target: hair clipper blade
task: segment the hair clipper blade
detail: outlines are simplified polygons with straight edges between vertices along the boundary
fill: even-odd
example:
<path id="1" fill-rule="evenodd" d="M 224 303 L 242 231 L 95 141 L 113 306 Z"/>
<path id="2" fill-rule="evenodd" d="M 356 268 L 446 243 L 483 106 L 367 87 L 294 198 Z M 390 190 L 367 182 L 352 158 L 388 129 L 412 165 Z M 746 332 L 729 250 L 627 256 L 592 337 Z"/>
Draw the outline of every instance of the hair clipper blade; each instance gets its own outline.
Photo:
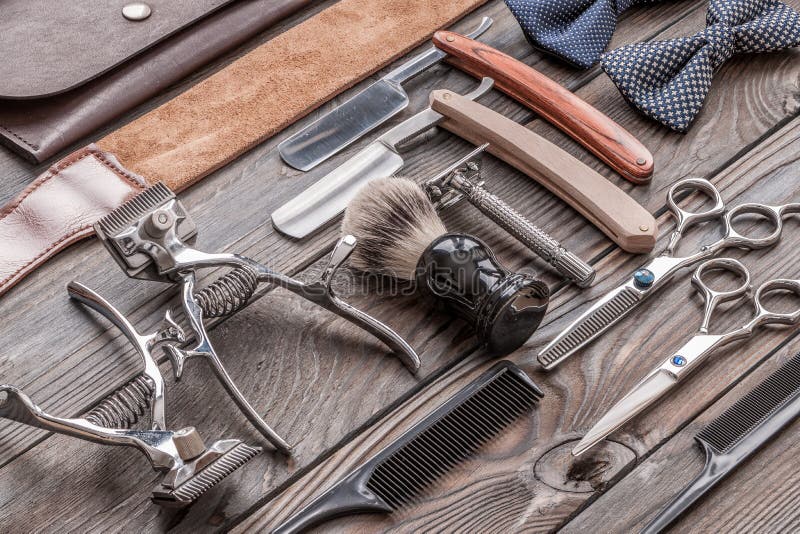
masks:
<path id="1" fill-rule="evenodd" d="M 171 263 L 169 254 L 165 250 L 160 255 L 156 243 L 161 243 L 171 232 L 180 241 L 190 243 L 197 234 L 197 227 L 181 203 L 167 186 L 160 182 L 149 187 L 130 199 L 94 224 L 95 231 L 102 243 L 129 277 L 148 280 L 163 280 L 159 263 L 162 258 L 167 264 Z M 148 252 L 142 250 L 146 245 Z"/>
<path id="2" fill-rule="evenodd" d="M 250 446 L 238 440 L 222 440 L 214 443 L 199 457 L 190 464 L 181 467 L 181 472 L 188 467 L 190 471 L 198 470 L 176 484 L 175 473 L 169 472 L 164 478 L 153 490 L 152 497 L 153 502 L 163 507 L 184 507 L 190 505 L 202 495 L 215 486 L 262 451 L 260 447 Z"/>

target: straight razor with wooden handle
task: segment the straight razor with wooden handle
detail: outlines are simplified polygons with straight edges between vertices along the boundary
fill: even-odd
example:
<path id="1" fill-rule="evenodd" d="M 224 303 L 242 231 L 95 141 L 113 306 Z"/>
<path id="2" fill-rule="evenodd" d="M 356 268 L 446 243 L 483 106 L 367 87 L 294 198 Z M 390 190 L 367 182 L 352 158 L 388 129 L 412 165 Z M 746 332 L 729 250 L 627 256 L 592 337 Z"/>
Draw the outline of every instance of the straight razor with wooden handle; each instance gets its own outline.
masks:
<path id="1" fill-rule="evenodd" d="M 532 110 L 593 153 L 627 180 L 637 184 L 648 183 L 653 172 L 653 156 L 642 143 L 620 125 L 573 93 L 546 76 L 516 59 L 485 44 L 451 31 L 437 31 L 432 39 L 435 46 L 448 54 L 445 60 L 452 65 L 478 78 L 489 77 L 494 79 L 496 88 Z"/>
<path id="2" fill-rule="evenodd" d="M 401 169 L 404 163 L 396 146 L 439 124 L 474 144 L 489 143 L 489 152 L 542 184 L 583 215 L 623 249 L 630 252 L 649 252 L 655 244 L 657 230 L 656 219 L 633 199 L 598 173 L 571 155 L 525 127 L 473 101 L 492 87 L 492 79 L 485 78 L 478 89 L 465 96 L 446 90 L 435 90 L 431 95 L 432 106 L 390 130 L 360 152 L 281 207 L 272 214 L 273 226 L 284 234 L 297 238 L 305 237 L 339 215 L 360 189 L 372 180 L 390 175 Z"/>
<path id="3" fill-rule="evenodd" d="M 486 107 L 447 90 L 436 90 L 431 93 L 431 108 L 447 118 L 440 126 L 476 145 L 489 143 L 488 152 L 529 176 L 551 191 L 585 217 L 623 249 L 629 252 L 644 253 L 653 250 L 657 235 L 657 225 L 653 216 L 626 193 L 578 159 L 525 127 Z"/>

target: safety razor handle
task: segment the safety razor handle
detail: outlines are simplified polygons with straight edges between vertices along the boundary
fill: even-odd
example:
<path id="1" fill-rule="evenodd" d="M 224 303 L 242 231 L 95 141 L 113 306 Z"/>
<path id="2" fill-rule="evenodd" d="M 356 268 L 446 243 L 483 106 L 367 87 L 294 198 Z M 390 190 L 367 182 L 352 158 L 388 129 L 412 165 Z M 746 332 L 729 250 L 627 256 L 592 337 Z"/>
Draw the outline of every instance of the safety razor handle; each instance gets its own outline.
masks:
<path id="1" fill-rule="evenodd" d="M 449 90 L 436 90 L 431 93 L 431 107 L 446 117 L 441 126 L 478 146 L 489 142 L 489 152 L 532 178 L 558 196 L 584 216 L 624 250 L 636 253 L 646 253 L 652 251 L 657 238 L 657 225 L 654 217 L 631 197 L 601 175 L 573 156 L 527 128 L 480 104 L 469 100 Z"/>
<path id="2" fill-rule="evenodd" d="M 641 184 L 649 182 L 653 172 L 653 156 L 645 146 L 629 132 L 609 117 L 570 91 L 543 74 L 494 48 L 454 32 L 438 30 L 433 37 L 434 45 L 448 54 L 446 61 L 459 69 L 479 78 L 486 76 L 494 79 L 496 88 L 531 109 L 586 148 L 632 183 Z"/>
<path id="3" fill-rule="evenodd" d="M 458 186 L 460 191 L 464 193 L 469 202 L 551 265 L 562 275 L 580 287 L 588 287 L 594 279 L 596 274 L 594 269 L 574 254 L 563 247 L 560 243 L 545 232 L 533 224 L 501 199 L 480 186 L 465 181 Z"/>

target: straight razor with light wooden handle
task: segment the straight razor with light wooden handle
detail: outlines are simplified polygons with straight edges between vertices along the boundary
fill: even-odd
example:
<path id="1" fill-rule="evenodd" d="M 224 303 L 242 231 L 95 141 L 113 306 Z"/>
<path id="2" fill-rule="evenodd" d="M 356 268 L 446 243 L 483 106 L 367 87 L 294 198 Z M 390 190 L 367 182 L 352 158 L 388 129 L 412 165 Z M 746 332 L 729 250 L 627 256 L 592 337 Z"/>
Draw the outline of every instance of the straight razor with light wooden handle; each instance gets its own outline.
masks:
<path id="1" fill-rule="evenodd" d="M 474 144 L 490 143 L 489 152 L 530 176 L 552 191 L 583 215 L 626 251 L 647 252 L 653 249 L 657 228 L 654 218 L 629 196 L 598 173 L 569 154 L 521 125 L 473 101 L 492 87 L 492 80 L 485 77 L 480 87 L 465 96 L 446 90 L 435 90 L 431 96 L 432 106 L 385 133 L 360 152 L 272 213 L 273 226 L 281 232 L 292 237 L 303 238 L 320 228 L 340 214 L 360 189 L 372 180 L 390 175 L 402 168 L 404 163 L 396 147 L 439 124 Z"/>
<path id="2" fill-rule="evenodd" d="M 436 90 L 431 93 L 431 108 L 446 117 L 440 126 L 476 145 L 489 143 L 488 152 L 529 176 L 555 194 L 591 222 L 624 250 L 637 253 L 644 253 L 653 250 L 657 235 L 657 225 L 653 216 L 630 196 L 597 172 L 567 152 L 520 124 L 480 104 L 447 90 Z"/>

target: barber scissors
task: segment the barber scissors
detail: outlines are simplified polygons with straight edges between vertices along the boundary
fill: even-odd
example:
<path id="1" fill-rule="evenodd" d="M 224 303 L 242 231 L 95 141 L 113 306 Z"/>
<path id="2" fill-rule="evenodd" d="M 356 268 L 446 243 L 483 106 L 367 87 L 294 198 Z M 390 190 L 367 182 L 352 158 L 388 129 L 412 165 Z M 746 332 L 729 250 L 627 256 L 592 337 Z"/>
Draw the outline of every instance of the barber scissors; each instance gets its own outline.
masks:
<path id="1" fill-rule="evenodd" d="M 765 282 L 756 291 L 752 298 L 748 296 L 751 288 L 750 274 L 745 266 L 735 259 L 717 258 L 705 262 L 698 267 L 692 277 L 691 282 L 702 295 L 705 303 L 704 316 L 699 331 L 678 350 L 652 371 L 602 417 L 572 451 L 575 456 L 582 454 L 643 411 L 678 385 L 681 380 L 699 366 L 720 347 L 737 340 L 750 338 L 758 327 L 770 324 L 794 325 L 800 322 L 800 305 L 792 312 L 781 313 L 769 311 L 763 304 L 767 294 L 782 291 L 790 291 L 800 298 L 800 280 L 776 279 Z M 723 334 L 713 334 L 709 332 L 709 324 L 717 306 L 725 301 L 751 302 L 755 309 L 755 315 L 742 326 Z M 726 270 L 734 273 L 744 280 L 741 286 L 729 291 L 715 291 L 702 278 L 705 273 L 715 270 Z"/>
<path id="2" fill-rule="evenodd" d="M 670 235 L 667 247 L 660 255 L 635 271 L 627 281 L 601 298 L 546 346 L 538 355 L 538 360 L 545 369 L 551 369 L 596 338 L 629 313 L 651 295 L 666 285 L 678 271 L 711 257 L 728 248 L 759 249 L 774 245 L 779 241 L 783 228 L 783 217 L 788 214 L 800 212 L 800 202 L 774 206 L 758 203 L 745 203 L 728 210 L 719 192 L 711 182 L 698 178 L 690 178 L 678 182 L 671 187 L 667 195 L 667 204 L 677 222 L 676 228 Z M 687 256 L 675 256 L 675 249 L 684 234 L 691 226 L 714 219 L 721 220 L 724 233 L 720 239 L 713 243 L 701 246 L 697 252 Z M 684 210 L 677 205 L 676 194 L 681 191 L 701 191 L 712 199 L 714 206 L 707 210 L 695 212 Z M 744 236 L 734 229 L 734 219 L 760 214 L 758 225 L 770 224 L 770 234 L 763 237 Z"/>

